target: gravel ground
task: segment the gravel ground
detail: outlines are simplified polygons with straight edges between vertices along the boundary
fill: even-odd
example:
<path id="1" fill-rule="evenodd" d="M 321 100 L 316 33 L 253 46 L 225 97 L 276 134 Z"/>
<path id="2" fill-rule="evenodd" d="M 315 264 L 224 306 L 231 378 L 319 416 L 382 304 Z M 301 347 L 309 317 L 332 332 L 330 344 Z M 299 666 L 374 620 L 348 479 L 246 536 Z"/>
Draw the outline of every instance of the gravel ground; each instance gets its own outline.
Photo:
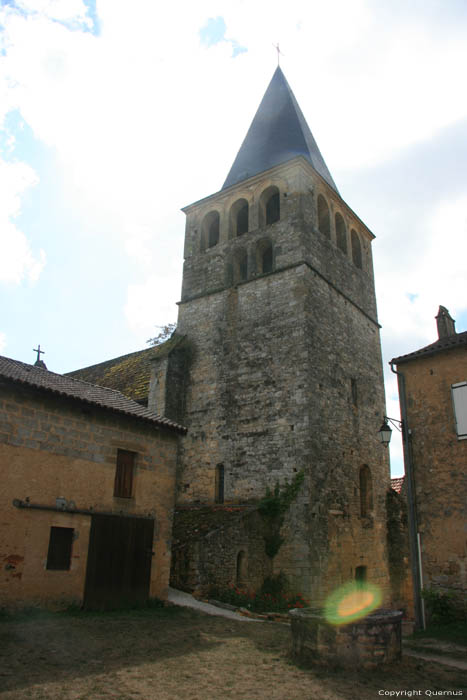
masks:
<path id="1" fill-rule="evenodd" d="M 393 691 L 419 691 L 424 698 L 427 690 L 434 694 L 449 691 L 457 696 L 466 686 L 466 674 L 456 669 L 409 657 L 381 671 L 328 671 L 297 667 L 289 657 L 290 631 L 287 625 L 267 622 L 253 624 L 219 615 L 209 615 L 194 609 L 172 606 L 162 609 L 100 614 L 80 613 L 75 615 L 44 613 L 0 622 L 0 696 L 2 700 L 137 700 L 377 700 L 382 697 L 397 697 Z"/>

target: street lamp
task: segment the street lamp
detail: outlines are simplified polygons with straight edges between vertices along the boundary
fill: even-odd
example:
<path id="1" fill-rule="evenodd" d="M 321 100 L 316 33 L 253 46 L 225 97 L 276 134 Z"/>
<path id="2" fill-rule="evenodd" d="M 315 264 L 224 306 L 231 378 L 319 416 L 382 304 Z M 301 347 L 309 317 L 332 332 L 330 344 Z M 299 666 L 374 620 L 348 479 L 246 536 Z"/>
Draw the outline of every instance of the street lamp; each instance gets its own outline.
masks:
<path id="1" fill-rule="evenodd" d="M 402 422 L 396 419 L 384 416 L 384 421 L 378 433 L 381 443 L 387 447 L 390 442 L 392 434 L 392 430 L 389 424 L 390 421 L 395 428 L 401 432 Z"/>

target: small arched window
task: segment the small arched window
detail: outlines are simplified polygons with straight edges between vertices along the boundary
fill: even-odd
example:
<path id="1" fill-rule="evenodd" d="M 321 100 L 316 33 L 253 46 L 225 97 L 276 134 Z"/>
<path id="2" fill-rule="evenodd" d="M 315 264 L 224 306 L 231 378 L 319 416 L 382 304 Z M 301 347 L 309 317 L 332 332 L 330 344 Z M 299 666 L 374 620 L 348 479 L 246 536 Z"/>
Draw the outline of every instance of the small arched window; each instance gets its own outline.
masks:
<path id="1" fill-rule="evenodd" d="M 336 240 L 337 248 L 341 250 L 343 253 L 347 253 L 347 240 L 345 223 L 343 218 L 340 213 L 336 213 L 335 218 L 336 236 Z"/>
<path id="2" fill-rule="evenodd" d="M 280 220 L 280 196 L 279 189 L 274 186 L 270 186 L 261 194 L 260 201 L 259 222 L 261 227 L 262 226 L 270 225 Z"/>
<path id="3" fill-rule="evenodd" d="M 232 206 L 230 212 L 230 225 L 231 237 L 234 237 L 242 235 L 248 232 L 249 226 L 249 206 L 246 199 L 243 198 L 236 201 Z"/>
<path id="4" fill-rule="evenodd" d="M 330 214 L 329 207 L 325 198 L 320 194 L 318 197 L 318 227 L 320 232 L 329 237 L 331 232 L 330 229 Z"/>
<path id="5" fill-rule="evenodd" d="M 221 463 L 216 466 L 215 477 L 215 502 L 220 504 L 224 503 L 224 467 Z"/>
<path id="6" fill-rule="evenodd" d="M 235 251 L 234 258 L 234 283 L 247 280 L 248 268 L 247 253 L 245 249 L 240 248 Z"/>
<path id="7" fill-rule="evenodd" d="M 236 566 L 236 584 L 239 585 L 245 584 L 247 577 L 247 559 L 245 551 L 241 550 L 237 555 Z"/>
<path id="8" fill-rule="evenodd" d="M 365 517 L 369 516 L 373 508 L 372 478 L 370 469 L 367 465 L 363 465 L 360 469 L 359 475 L 360 495 L 360 513 L 361 517 Z"/>
<path id="9" fill-rule="evenodd" d="M 202 250 L 215 246 L 219 241 L 220 218 L 218 211 L 211 211 L 204 218 L 202 226 Z"/>
<path id="10" fill-rule="evenodd" d="M 356 231 L 352 228 L 351 234 L 351 238 L 352 258 L 353 262 L 357 268 L 362 269 L 362 250 L 360 240 L 358 235 Z"/>
<path id="11" fill-rule="evenodd" d="M 273 249 L 271 241 L 268 239 L 264 239 L 258 242 L 256 253 L 256 266 L 258 274 L 263 274 L 267 273 L 272 272 L 273 268 Z"/>

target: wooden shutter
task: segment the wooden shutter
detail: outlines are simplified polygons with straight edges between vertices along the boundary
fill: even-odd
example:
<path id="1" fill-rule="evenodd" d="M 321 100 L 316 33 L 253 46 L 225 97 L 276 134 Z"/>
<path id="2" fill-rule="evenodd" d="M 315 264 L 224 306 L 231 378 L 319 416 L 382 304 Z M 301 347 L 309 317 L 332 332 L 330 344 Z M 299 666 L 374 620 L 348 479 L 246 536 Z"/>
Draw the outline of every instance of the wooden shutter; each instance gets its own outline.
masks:
<path id="1" fill-rule="evenodd" d="M 124 450 L 118 450 L 117 455 L 117 460 L 114 490 L 114 496 L 124 498 L 132 498 L 133 476 L 135 457 L 135 453 Z"/>
<path id="2" fill-rule="evenodd" d="M 51 527 L 49 544 L 46 568 L 50 570 L 70 570 L 73 536 L 74 531 L 73 528 Z"/>

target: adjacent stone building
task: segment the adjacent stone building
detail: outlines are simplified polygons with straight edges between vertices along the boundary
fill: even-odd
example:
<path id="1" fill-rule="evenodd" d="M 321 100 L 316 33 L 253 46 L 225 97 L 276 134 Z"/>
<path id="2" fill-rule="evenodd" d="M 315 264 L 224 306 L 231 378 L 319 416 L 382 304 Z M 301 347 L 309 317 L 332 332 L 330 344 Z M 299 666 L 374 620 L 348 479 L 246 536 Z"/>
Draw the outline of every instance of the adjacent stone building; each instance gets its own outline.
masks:
<path id="1" fill-rule="evenodd" d="M 166 598 L 169 578 L 176 464 L 177 439 L 185 430 L 173 421 L 155 415 L 119 392 L 53 373 L 47 369 L 0 357 L 0 466 L 2 478 L 0 497 L 0 559 L 2 570 L 0 581 L 0 605 L 84 603 L 87 608 L 104 608 L 145 601 L 148 596 Z"/>
<path id="2" fill-rule="evenodd" d="M 257 587 L 263 575 L 284 572 L 291 588 L 306 595 L 317 606 L 332 589 L 351 578 L 368 579 L 389 592 L 386 544 L 386 493 L 390 486 L 388 457 L 376 434 L 385 413 L 379 330 L 376 308 L 371 245 L 374 236 L 341 197 L 294 96 L 282 72 L 278 67 L 221 191 L 184 208 L 186 219 L 183 280 L 177 331 L 167 345 L 101 364 L 103 379 L 98 379 L 99 365 L 72 374 L 121 389 L 127 363 L 148 378 L 146 362 L 151 352 L 152 374 L 146 397 L 137 396 L 155 412 L 187 426 L 188 432 L 180 441 L 177 472 L 178 517 L 190 510 L 191 532 L 178 539 L 173 582 L 181 584 L 180 572 L 190 579 L 189 588 L 207 589 L 210 584 L 225 583 L 226 568 L 247 587 Z M 271 523 L 253 510 L 278 483 L 280 492 L 288 485 L 300 484 L 272 545 Z M 226 513 L 221 520 L 206 518 L 206 508 Z M 244 517 L 237 517 L 232 506 L 252 507 Z"/>
<path id="3" fill-rule="evenodd" d="M 406 414 L 403 418 L 408 430 L 413 476 L 412 490 L 417 530 L 420 536 L 421 550 L 421 585 L 442 592 L 450 591 L 465 603 L 467 590 L 467 540 L 466 536 L 467 504 L 467 332 L 456 333 L 454 322 L 446 308 L 440 306 L 437 317 L 438 339 L 434 343 L 408 354 L 393 359 L 390 363 L 398 368 L 401 407 L 405 406 Z"/>

